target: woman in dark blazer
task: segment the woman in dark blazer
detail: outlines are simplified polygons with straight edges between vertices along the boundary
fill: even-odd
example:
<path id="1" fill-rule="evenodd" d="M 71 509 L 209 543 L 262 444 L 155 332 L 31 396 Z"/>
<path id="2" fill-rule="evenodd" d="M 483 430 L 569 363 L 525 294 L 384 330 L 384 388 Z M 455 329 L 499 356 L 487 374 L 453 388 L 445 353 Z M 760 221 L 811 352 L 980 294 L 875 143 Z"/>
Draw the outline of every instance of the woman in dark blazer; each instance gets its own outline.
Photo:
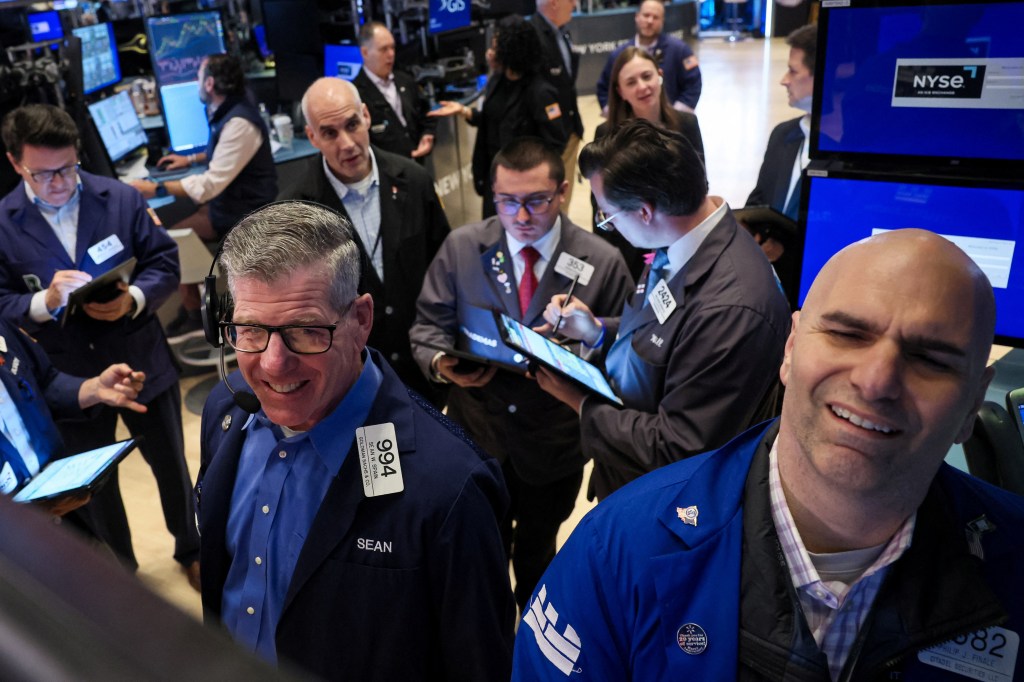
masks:
<path id="1" fill-rule="evenodd" d="M 643 49 L 630 45 L 619 55 L 613 65 L 610 81 L 613 85 L 609 92 L 608 107 L 608 120 L 596 128 L 595 140 L 601 139 L 615 127 L 632 118 L 643 118 L 663 127 L 678 132 L 694 147 L 703 162 L 704 151 L 700 129 L 696 114 L 675 110 L 669 103 L 662 87 L 662 72 L 653 56 Z M 617 247 L 622 253 L 634 279 L 639 278 L 644 268 L 643 252 L 634 247 L 616 232 L 607 232 L 595 229 L 596 233 Z M 598 208 L 592 194 L 591 201 L 595 216 Z"/>
<path id="2" fill-rule="evenodd" d="M 524 136 L 534 136 L 543 140 L 560 154 L 568 138 L 571 124 L 560 109 L 556 89 L 536 73 L 541 46 L 534 27 L 518 16 L 510 16 L 499 23 L 487 56 L 491 71 L 480 108 L 471 108 L 457 102 L 442 102 L 440 107 L 427 115 L 434 116 L 461 115 L 467 122 L 478 128 L 472 163 L 474 187 L 483 198 L 483 218 L 495 215 L 490 178 L 491 162 L 499 150 L 512 140 Z"/>

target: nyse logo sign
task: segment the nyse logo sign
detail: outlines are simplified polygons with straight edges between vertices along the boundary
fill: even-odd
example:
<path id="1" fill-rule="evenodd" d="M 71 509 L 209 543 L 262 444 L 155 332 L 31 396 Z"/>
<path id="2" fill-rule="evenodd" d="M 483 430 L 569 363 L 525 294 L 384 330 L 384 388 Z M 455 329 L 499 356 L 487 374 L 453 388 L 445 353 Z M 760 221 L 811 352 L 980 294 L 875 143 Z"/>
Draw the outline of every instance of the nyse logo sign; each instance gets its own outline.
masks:
<path id="1" fill-rule="evenodd" d="M 917 64 L 904 62 L 897 65 L 896 80 L 894 94 L 894 98 L 965 99 L 981 99 L 985 78 L 986 66 L 981 64 L 964 65 L 938 64 Z"/>

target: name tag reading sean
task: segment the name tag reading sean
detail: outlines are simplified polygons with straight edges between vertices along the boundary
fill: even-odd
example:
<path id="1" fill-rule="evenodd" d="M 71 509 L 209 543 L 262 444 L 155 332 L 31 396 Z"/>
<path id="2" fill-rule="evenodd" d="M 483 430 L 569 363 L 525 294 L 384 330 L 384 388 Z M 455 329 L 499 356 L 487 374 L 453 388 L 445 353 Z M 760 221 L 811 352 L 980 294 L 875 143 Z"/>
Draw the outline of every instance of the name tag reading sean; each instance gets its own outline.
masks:
<path id="1" fill-rule="evenodd" d="M 372 497 L 396 493 L 404 491 L 404 484 L 399 457 L 394 425 L 390 423 L 367 426 L 356 429 L 355 438 L 359 456 L 364 494 L 368 497 Z"/>

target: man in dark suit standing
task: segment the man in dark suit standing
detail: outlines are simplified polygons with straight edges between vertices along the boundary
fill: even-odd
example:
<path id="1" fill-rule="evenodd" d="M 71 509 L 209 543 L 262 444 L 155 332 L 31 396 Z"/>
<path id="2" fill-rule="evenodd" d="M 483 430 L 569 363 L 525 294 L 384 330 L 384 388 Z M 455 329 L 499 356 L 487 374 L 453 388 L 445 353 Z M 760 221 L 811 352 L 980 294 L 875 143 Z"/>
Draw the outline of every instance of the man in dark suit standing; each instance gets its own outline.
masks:
<path id="1" fill-rule="evenodd" d="M 386 26 L 378 22 L 368 22 L 361 27 L 359 34 L 360 51 L 363 59 L 363 67 L 353 81 L 369 111 L 373 122 L 370 129 L 370 140 L 376 147 L 401 156 L 422 160 L 432 151 L 437 120 L 426 116 L 429 106 L 412 77 L 394 70 L 396 41 Z"/>
<path id="2" fill-rule="evenodd" d="M 199 541 L 195 523 L 190 480 L 184 454 L 178 372 L 159 321 L 154 313 L 179 284 L 178 248 L 166 232 L 155 224 L 141 195 L 125 183 L 78 171 L 79 132 L 71 118 L 58 108 L 46 105 L 31 105 L 11 111 L 4 119 L 2 131 L 9 161 L 24 181 L 0 202 L 0 316 L 28 330 L 40 343 L 59 370 L 78 376 L 96 375 L 113 362 L 125 362 L 146 373 L 146 383 L 137 400 L 149 408 L 146 414 L 103 407 L 88 422 L 60 424 L 64 440 L 79 451 L 113 443 L 118 415 L 133 435 L 145 437 L 139 448 L 156 477 L 167 527 L 175 538 L 175 559 L 184 567 L 197 590 Z M 132 568 L 137 566 L 115 472 L 86 508 L 97 534 Z M 109 301 L 84 304 L 81 314 L 61 322 L 71 292 L 130 258 L 138 259 L 127 285 L 123 284 Z"/>
<path id="3" fill-rule="evenodd" d="M 576 77 L 579 69 L 579 55 L 573 51 L 571 37 L 567 27 L 576 5 L 576 0 L 537 0 L 537 12 L 532 16 L 531 21 L 537 31 L 542 47 L 540 74 L 558 90 L 560 112 L 567 122 L 570 135 L 563 148 L 562 157 L 569 184 L 565 200 L 567 206 L 571 198 L 576 174 L 578 149 L 583 135 L 583 126 L 577 103 Z"/>
<path id="4" fill-rule="evenodd" d="M 374 300 L 374 319 L 369 344 L 381 351 L 403 381 L 439 405 L 444 394 L 428 383 L 413 361 L 407 334 L 415 316 L 415 304 L 426 270 L 450 229 L 428 173 L 413 161 L 370 146 L 370 132 L 373 121 L 354 84 L 335 78 L 322 78 L 309 87 L 302 101 L 308 139 L 321 153 L 296 192 L 285 198 L 315 201 L 343 213 L 353 224 L 363 262 L 359 291 L 370 294 Z"/>
<path id="5" fill-rule="evenodd" d="M 551 298 L 572 288 L 574 297 L 610 315 L 617 315 L 634 283 L 618 250 L 570 222 L 561 211 L 567 186 L 559 154 L 534 138 L 523 138 L 506 145 L 495 158 L 490 171 L 497 216 L 453 231 L 430 266 L 417 306 L 417 319 L 410 334 L 419 366 L 438 381 L 455 384 L 449 394 L 448 415 L 465 426 L 477 444 L 501 462 L 512 503 L 502 527 L 506 549 L 511 551 L 516 580 L 515 595 L 522 610 L 535 584 L 554 555 L 559 527 L 572 511 L 580 487 L 585 457 L 581 451 L 578 415 L 522 375 L 493 367 L 465 373 L 457 358 L 416 343 L 474 351 L 494 358 L 486 347 L 503 345 L 495 336 L 493 320 L 486 326 L 488 310 L 499 310 L 531 327 L 543 324 L 542 312 Z"/>

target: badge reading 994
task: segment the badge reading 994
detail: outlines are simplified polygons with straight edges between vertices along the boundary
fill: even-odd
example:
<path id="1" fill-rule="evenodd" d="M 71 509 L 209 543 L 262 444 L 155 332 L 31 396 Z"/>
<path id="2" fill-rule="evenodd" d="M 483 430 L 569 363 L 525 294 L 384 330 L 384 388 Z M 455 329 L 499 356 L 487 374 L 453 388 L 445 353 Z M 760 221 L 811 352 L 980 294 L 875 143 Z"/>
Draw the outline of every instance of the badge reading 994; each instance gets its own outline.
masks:
<path id="1" fill-rule="evenodd" d="M 391 422 L 357 428 L 355 433 L 355 437 L 360 463 L 364 493 L 368 497 L 372 497 L 396 493 L 404 491 L 404 485 L 394 425 Z"/>

